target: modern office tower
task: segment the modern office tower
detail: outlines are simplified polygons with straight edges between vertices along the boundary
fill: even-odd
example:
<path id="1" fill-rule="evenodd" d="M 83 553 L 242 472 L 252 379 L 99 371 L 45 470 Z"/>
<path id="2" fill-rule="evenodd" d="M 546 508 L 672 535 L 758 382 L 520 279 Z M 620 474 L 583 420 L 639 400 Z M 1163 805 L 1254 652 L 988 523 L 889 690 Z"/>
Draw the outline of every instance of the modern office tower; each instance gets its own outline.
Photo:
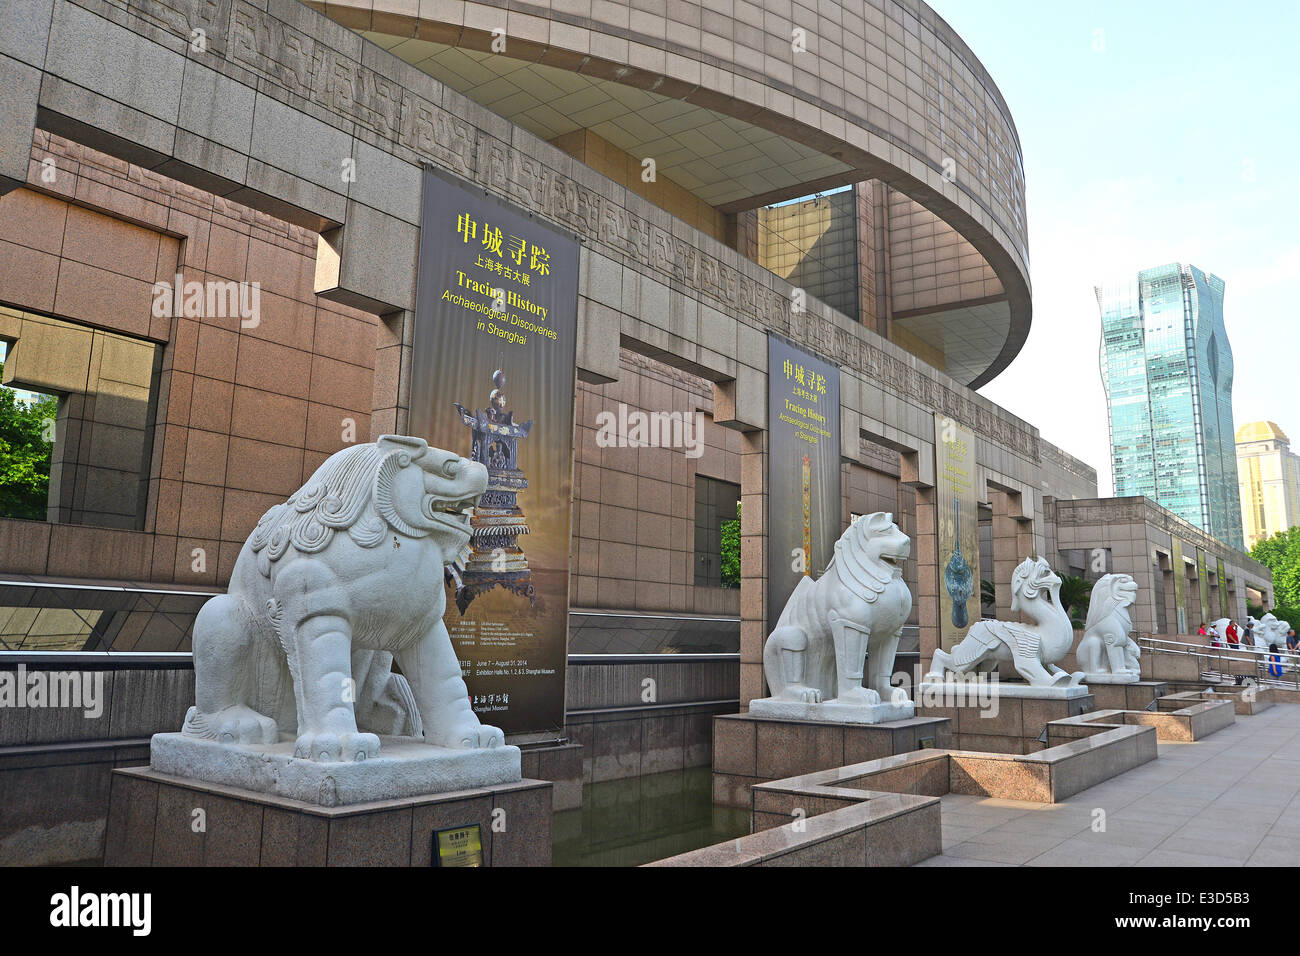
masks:
<path id="1" fill-rule="evenodd" d="M 1300 523 L 1300 456 L 1291 452 L 1288 436 L 1272 421 L 1258 421 L 1242 425 L 1236 432 L 1236 447 L 1244 537 L 1246 546 L 1253 547 L 1257 542 Z"/>
<path id="2" fill-rule="evenodd" d="M 1240 496 L 1234 486 L 1236 470 L 1231 395 L 1233 372 L 1232 354 L 1223 320 L 1224 281 L 1192 266 L 1175 263 L 1141 271 L 1134 277 L 1095 288 L 1102 321 L 1100 357 L 1102 379 L 1107 395 L 1115 496 L 1143 495 L 1225 543 L 1243 548 Z"/>

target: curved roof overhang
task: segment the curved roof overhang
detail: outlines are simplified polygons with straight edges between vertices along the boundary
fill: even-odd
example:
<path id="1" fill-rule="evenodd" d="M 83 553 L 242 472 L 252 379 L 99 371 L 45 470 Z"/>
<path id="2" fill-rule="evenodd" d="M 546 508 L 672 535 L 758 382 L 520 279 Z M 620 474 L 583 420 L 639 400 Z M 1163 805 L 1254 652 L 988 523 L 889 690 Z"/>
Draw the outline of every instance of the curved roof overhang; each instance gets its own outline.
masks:
<path id="1" fill-rule="evenodd" d="M 673 17 L 632 8 L 633 0 L 601 0 L 599 20 L 592 5 L 550 0 L 526 5 L 508 0 L 331 0 L 310 4 L 344 25 L 359 31 L 493 55 L 503 36 L 509 60 L 582 75 L 594 84 L 616 84 L 649 93 L 659 101 L 674 100 L 770 132 L 821 155 L 839 166 L 811 179 L 718 201 L 721 211 L 734 212 L 853 182 L 879 179 L 929 210 L 969 241 L 993 270 L 1005 291 L 1007 325 L 1000 344 L 985 337 L 979 361 L 962 367 L 966 385 L 976 389 L 1007 368 L 1027 340 L 1032 312 L 1024 207 L 1023 167 L 1018 134 L 1002 96 L 972 52 L 940 17 L 918 0 L 866 0 L 862 17 L 837 0 L 824 0 L 816 23 L 803 28 L 806 51 L 796 53 L 786 39 L 800 25 L 747 3 L 740 6 L 762 11 L 763 25 L 673 0 Z M 944 310 L 960 323 L 962 302 Z"/>

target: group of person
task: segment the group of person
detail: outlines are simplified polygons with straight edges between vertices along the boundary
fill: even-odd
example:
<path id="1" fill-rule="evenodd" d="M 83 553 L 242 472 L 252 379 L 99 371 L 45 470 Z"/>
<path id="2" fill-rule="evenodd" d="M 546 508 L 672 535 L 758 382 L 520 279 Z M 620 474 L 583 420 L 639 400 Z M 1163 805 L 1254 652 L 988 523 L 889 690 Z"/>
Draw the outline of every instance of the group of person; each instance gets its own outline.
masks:
<path id="1" fill-rule="evenodd" d="M 1213 623 L 1202 623 L 1198 630 L 1198 636 L 1210 637 L 1210 646 L 1218 648 L 1224 647 L 1235 648 L 1241 646 L 1244 634 L 1246 646 L 1253 647 L 1254 620 L 1249 620 L 1244 629 L 1231 619 L 1224 628 L 1225 634 L 1221 636 Z M 1279 678 L 1283 676 L 1283 662 L 1281 651 L 1276 643 L 1270 643 L 1268 649 L 1268 676 Z M 1295 654 L 1300 652 L 1300 641 L 1294 627 L 1289 627 L 1285 641 L 1287 654 Z"/>
<path id="2" fill-rule="evenodd" d="M 1227 646 L 1236 648 L 1240 645 L 1243 629 L 1233 621 L 1229 621 L 1225 628 L 1226 633 L 1222 636 Z M 1213 623 L 1202 623 L 1198 630 L 1198 636 L 1210 636 L 1210 647 L 1225 647 L 1217 628 Z M 1253 623 L 1248 623 L 1244 629 L 1244 634 L 1248 642 L 1253 640 Z"/>

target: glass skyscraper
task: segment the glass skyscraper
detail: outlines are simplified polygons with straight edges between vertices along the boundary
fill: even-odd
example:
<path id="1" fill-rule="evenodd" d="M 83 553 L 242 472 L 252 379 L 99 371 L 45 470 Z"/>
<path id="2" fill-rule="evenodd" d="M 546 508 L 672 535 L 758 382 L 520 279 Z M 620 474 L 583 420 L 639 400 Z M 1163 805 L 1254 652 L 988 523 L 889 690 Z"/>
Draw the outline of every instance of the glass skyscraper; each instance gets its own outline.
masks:
<path id="1" fill-rule="evenodd" d="M 1242 550 L 1243 542 L 1231 398 L 1234 365 L 1223 318 L 1224 281 L 1194 267 L 1176 263 L 1140 271 L 1135 278 L 1095 287 L 1102 323 L 1100 367 L 1108 405 L 1115 496 L 1144 495 L 1227 544 Z"/>

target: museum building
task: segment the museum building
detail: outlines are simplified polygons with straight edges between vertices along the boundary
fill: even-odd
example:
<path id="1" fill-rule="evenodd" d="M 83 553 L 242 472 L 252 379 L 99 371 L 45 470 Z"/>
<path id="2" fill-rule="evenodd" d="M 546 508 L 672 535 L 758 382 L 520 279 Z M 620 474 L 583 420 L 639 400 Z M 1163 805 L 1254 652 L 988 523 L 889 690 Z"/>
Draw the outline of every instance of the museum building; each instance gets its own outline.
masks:
<path id="1" fill-rule="evenodd" d="M 1028 554 L 1045 554 L 1062 573 L 1132 572 L 1143 590 L 1133 617 L 1138 631 L 1174 633 L 1220 616 L 1245 617 L 1248 588 L 1272 605 L 1268 570 L 1143 499 L 1098 499 L 1095 472 L 974 391 L 1007 367 L 1026 342 L 1031 316 L 1022 154 L 1011 114 L 988 73 L 954 31 L 920 0 L 802 3 L 735 0 L 330 0 L 19 0 L 0 23 L 0 342 L 6 387 L 58 400 L 44 513 L 0 515 L 0 665 L 103 673 L 103 713 L 29 708 L 0 718 L 0 789 L 7 807 L 0 863 L 99 859 L 110 769 L 146 761 L 150 734 L 178 729 L 194 694 L 188 640 L 197 608 L 227 585 L 238 553 L 263 514 L 302 486 L 333 452 L 412 427 L 426 340 L 416 338 L 423 182 L 431 169 L 578 238 L 570 532 L 563 720 L 510 735 L 524 749 L 524 776 L 555 780 L 556 808 L 579 803 L 582 784 L 709 763 L 711 719 L 761 697 L 773 534 L 799 504 L 770 495 L 774 340 L 837 368 L 838 523 L 888 511 L 913 541 L 904 575 L 915 602 L 902 660 L 927 659 L 942 638 L 942 569 L 957 545 L 995 594 L 982 613 L 1008 617 L 1010 570 Z M 949 474 L 961 473 L 969 508 L 953 507 Z M 470 408 L 485 404 L 489 381 L 465 385 Z M 963 463 L 944 470 L 950 445 Z"/>

